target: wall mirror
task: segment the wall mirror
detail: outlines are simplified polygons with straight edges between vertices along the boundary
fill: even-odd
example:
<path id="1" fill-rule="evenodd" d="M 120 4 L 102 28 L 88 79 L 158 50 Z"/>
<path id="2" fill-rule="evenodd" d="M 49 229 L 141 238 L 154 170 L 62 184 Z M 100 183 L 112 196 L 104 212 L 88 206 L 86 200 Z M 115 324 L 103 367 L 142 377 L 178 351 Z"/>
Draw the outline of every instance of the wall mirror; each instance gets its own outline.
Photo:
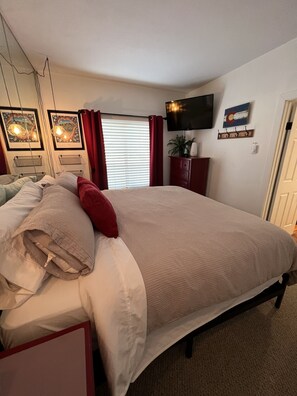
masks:
<path id="1" fill-rule="evenodd" d="M 45 121 L 37 74 L 32 65 L 11 31 L 1 14 L 0 15 L 1 19 L 0 24 L 0 122 L 1 131 L 0 136 L 2 146 L 6 159 L 9 168 L 8 173 L 24 176 L 35 175 L 38 180 L 45 174 L 53 175 L 53 169 L 50 158 L 49 151 L 49 142 L 47 138 Z"/>

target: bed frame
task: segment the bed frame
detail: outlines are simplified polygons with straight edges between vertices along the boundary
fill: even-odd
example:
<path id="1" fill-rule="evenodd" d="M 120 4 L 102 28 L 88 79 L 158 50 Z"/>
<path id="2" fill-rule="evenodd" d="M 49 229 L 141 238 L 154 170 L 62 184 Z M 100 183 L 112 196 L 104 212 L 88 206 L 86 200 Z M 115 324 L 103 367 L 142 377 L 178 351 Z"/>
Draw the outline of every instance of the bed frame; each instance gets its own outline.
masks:
<path id="1" fill-rule="evenodd" d="M 238 315 L 271 299 L 276 297 L 275 307 L 279 309 L 281 305 L 289 279 L 289 275 L 286 273 L 282 275 L 282 282 L 278 281 L 255 297 L 244 302 L 230 309 L 204 325 L 193 331 L 177 342 L 186 342 L 185 355 L 187 358 L 191 358 L 193 354 L 193 347 L 194 337 L 228 320 Z M 106 381 L 106 379 L 99 351 L 97 349 L 93 354 L 93 359 L 95 379 L 96 385 Z M 1 343 L 0 344 L 0 351 L 3 350 Z M 2 312 L 0 311 L 0 317 Z"/>
<path id="2" fill-rule="evenodd" d="M 279 309 L 281 305 L 285 292 L 289 279 L 289 275 L 286 273 L 282 275 L 282 281 L 281 283 L 278 281 L 262 292 L 254 297 L 230 309 L 209 322 L 195 330 L 190 333 L 181 340 L 186 342 L 185 354 L 187 358 L 191 358 L 193 353 L 193 347 L 194 337 L 202 333 L 207 330 L 212 328 L 221 323 L 238 315 L 271 299 L 276 297 L 275 307 Z"/>
<path id="3" fill-rule="evenodd" d="M 194 337 L 238 315 L 271 299 L 276 297 L 275 307 L 279 309 L 281 305 L 289 279 L 289 275 L 286 273 L 282 275 L 282 281 L 278 281 L 262 292 L 254 297 L 230 309 L 204 325 L 193 331 L 184 337 L 175 344 L 186 343 L 185 351 L 185 355 L 187 358 L 191 358 L 193 354 L 193 349 Z M 101 359 L 99 350 L 96 350 L 93 354 L 94 372 L 95 381 L 97 385 L 106 381 L 102 360 Z"/>

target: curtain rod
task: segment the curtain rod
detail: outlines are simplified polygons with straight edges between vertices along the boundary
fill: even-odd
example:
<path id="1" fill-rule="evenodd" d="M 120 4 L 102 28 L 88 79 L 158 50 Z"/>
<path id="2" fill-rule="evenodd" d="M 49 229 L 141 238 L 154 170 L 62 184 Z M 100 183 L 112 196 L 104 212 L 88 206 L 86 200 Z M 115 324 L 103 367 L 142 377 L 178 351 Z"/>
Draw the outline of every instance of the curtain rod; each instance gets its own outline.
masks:
<path id="1" fill-rule="evenodd" d="M 111 113 L 101 112 L 102 115 L 120 116 L 127 117 L 139 118 L 143 118 L 147 119 L 149 116 L 134 115 L 126 114 Z M 166 117 L 162 117 L 164 121 L 165 119 L 166 121 Z"/>

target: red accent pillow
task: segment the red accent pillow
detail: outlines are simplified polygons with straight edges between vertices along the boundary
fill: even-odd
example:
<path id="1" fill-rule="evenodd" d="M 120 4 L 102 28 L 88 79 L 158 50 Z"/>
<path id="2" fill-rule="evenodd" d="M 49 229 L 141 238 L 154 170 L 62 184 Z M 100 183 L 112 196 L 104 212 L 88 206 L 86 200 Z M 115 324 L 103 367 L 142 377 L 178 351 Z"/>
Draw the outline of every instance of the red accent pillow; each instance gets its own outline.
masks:
<path id="1" fill-rule="evenodd" d="M 78 177 L 77 184 L 78 189 L 78 193 L 81 205 L 90 218 L 96 229 L 101 232 L 108 237 L 112 237 L 116 238 L 118 235 L 118 230 L 116 216 L 114 209 L 111 203 L 104 195 L 94 183 L 82 177 Z"/>

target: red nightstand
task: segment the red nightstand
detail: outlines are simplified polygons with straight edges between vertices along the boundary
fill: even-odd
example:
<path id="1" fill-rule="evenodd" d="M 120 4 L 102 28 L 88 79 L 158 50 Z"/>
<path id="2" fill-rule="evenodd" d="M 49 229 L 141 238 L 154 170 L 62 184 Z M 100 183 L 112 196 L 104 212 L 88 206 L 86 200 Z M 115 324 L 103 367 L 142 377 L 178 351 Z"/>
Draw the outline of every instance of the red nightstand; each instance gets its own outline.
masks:
<path id="1" fill-rule="evenodd" d="M 90 323 L 85 322 L 53 334 L 21 345 L 5 351 L 0 352 L 0 395 L 11 396 L 27 395 L 34 396 L 64 396 L 68 395 L 75 396 L 95 396 L 92 357 L 92 345 Z"/>

